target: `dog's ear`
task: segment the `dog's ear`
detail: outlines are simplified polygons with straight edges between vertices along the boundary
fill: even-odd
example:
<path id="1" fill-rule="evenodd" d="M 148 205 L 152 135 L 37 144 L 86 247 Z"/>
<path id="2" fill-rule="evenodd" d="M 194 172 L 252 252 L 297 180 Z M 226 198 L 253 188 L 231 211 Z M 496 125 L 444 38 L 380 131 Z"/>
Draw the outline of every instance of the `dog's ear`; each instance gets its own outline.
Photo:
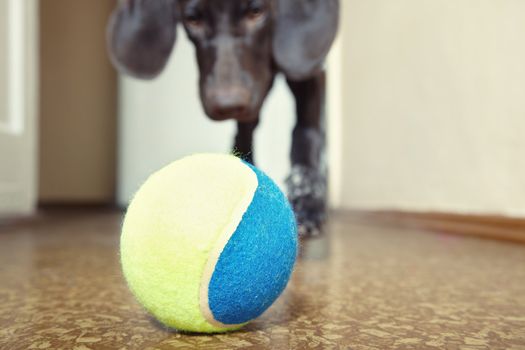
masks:
<path id="1" fill-rule="evenodd" d="M 275 22 L 273 42 L 273 54 L 277 65 L 285 74 L 289 78 L 293 80 L 301 80 L 307 78 L 316 72 L 321 66 L 331 46 L 337 31 L 339 15 L 339 0 L 274 0 Z"/>
<path id="2" fill-rule="evenodd" d="M 165 67 L 176 40 L 176 29 L 178 14 L 178 5 L 175 0 L 120 0 L 110 19 L 107 31 L 108 46 L 112 62 L 123 73 L 142 79 L 151 79 L 157 76 Z"/>

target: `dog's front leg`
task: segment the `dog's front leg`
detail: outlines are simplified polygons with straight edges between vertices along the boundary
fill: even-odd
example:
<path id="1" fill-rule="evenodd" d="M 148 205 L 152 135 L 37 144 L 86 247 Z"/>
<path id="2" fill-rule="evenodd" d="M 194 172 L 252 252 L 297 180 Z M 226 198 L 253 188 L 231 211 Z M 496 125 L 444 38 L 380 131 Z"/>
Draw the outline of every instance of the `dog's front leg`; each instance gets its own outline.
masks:
<path id="1" fill-rule="evenodd" d="M 251 164 L 254 164 L 253 151 L 253 134 L 258 124 L 258 117 L 255 121 L 249 122 L 237 122 L 237 133 L 235 139 L 234 149 L 233 150 L 235 154 Z"/>
<path id="2" fill-rule="evenodd" d="M 293 132 L 292 141 L 291 158 L 292 168 L 291 173 L 287 180 L 288 196 L 293 207 L 299 224 L 299 234 L 304 235 L 315 235 L 320 234 L 326 214 L 327 181 L 326 178 L 326 165 L 324 159 L 325 138 L 323 121 L 325 86 L 325 72 L 321 71 L 312 78 L 302 81 L 292 81 L 288 80 L 288 84 L 295 97 L 296 103 L 297 122 Z"/>

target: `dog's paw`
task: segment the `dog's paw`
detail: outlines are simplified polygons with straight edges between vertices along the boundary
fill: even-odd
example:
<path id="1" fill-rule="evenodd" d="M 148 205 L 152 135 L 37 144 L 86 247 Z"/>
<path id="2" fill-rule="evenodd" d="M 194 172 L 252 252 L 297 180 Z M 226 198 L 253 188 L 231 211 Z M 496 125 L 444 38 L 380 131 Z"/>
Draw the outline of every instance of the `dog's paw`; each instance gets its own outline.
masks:
<path id="1" fill-rule="evenodd" d="M 320 235 L 322 232 L 322 227 L 326 217 L 326 203 L 327 191 L 326 176 L 317 169 L 299 165 L 295 165 L 286 181 L 288 189 L 288 197 L 296 216 L 298 224 L 299 235 L 304 237 Z"/>

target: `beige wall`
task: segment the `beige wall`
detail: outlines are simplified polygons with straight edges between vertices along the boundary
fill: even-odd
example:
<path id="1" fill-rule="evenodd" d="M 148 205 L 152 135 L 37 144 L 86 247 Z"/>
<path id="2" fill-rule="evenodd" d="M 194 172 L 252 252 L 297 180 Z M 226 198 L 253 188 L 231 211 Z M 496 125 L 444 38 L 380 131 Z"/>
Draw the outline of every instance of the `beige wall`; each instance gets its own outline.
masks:
<path id="1" fill-rule="evenodd" d="M 433 210 L 450 212 L 489 213 L 525 216 L 525 0 L 369 0 L 343 1 L 342 60 L 342 155 L 341 203 L 346 208 L 403 209 L 422 211 Z"/>
<path id="2" fill-rule="evenodd" d="M 0 1 L 0 124 L 7 122 L 7 63 L 7 47 L 8 43 L 7 38 L 7 5 L 7 1 Z"/>
<path id="3" fill-rule="evenodd" d="M 110 1 L 76 0 L 41 1 L 41 71 L 40 172 L 40 200 L 44 202 L 102 202 L 111 201 L 114 195 L 116 127 L 116 76 L 108 60 L 105 45 L 105 32 L 106 22 L 114 2 Z"/>

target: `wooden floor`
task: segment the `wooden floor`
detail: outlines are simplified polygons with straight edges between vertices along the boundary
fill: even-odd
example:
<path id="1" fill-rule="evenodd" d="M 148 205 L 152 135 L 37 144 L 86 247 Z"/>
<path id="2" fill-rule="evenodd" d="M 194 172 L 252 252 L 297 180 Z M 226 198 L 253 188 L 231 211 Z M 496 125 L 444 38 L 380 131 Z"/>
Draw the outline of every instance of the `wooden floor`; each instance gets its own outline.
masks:
<path id="1" fill-rule="evenodd" d="M 188 335 L 162 328 L 146 315 L 127 290 L 119 268 L 118 243 L 121 213 L 108 211 L 51 211 L 30 222 L 0 224 L 0 349 L 221 349 L 521 349 L 525 349 L 525 245 L 456 235 L 450 235 L 376 222 L 373 215 L 365 219 L 341 213 L 331 216 L 326 236 L 302 242 L 301 255 L 291 282 L 282 297 L 261 317 L 239 332 L 221 335 Z"/>

